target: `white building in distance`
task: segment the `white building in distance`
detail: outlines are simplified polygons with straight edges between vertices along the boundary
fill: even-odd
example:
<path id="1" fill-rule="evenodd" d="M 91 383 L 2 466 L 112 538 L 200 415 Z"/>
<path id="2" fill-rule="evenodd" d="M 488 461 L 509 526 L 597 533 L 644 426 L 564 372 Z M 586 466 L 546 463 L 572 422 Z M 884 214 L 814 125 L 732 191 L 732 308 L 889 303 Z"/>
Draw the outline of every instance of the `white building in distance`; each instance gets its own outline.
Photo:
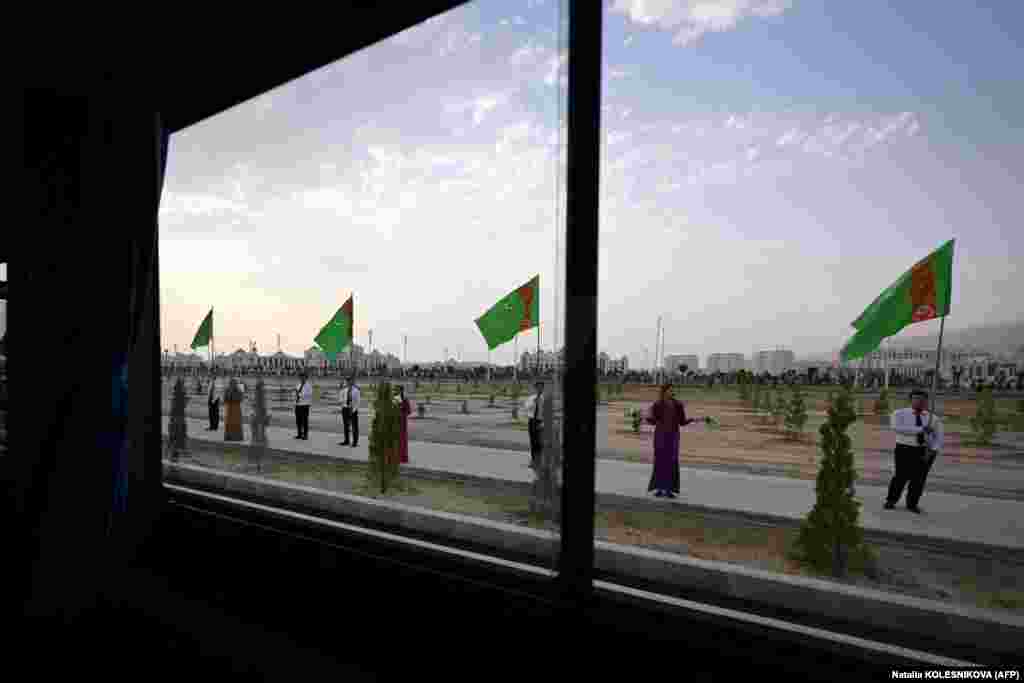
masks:
<path id="1" fill-rule="evenodd" d="M 598 356 L 598 372 L 603 374 L 624 373 L 628 372 L 628 360 L 626 356 L 623 356 L 618 359 L 614 359 L 607 352 L 601 352 Z"/>
<path id="2" fill-rule="evenodd" d="M 687 368 L 687 372 L 694 372 L 699 370 L 699 356 L 690 354 L 671 354 L 665 356 L 664 361 L 665 370 L 670 373 L 678 373 L 684 364 Z"/>
<path id="3" fill-rule="evenodd" d="M 712 373 L 717 372 L 728 373 L 745 369 L 745 356 L 741 353 L 716 353 L 708 355 L 707 366 L 707 371 Z"/>
<path id="4" fill-rule="evenodd" d="M 773 376 L 780 376 L 784 374 L 795 367 L 795 355 L 792 351 L 783 349 L 776 349 L 756 353 L 753 357 L 751 370 L 756 374 L 761 374 L 766 372 Z"/>

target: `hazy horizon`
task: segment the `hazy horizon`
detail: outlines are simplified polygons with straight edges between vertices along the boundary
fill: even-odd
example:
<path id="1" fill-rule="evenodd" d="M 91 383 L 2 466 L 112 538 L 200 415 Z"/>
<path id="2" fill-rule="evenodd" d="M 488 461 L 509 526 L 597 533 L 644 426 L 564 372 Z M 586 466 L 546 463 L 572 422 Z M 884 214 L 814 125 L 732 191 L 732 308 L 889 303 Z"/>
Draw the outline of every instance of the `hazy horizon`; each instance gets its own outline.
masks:
<path id="1" fill-rule="evenodd" d="M 1024 51 L 1003 28 L 1021 24 L 1024 7 L 887 7 L 887 3 L 767 0 L 615 1 L 606 3 L 601 200 L 599 350 L 642 368 L 646 349 L 653 353 L 657 317 L 664 315 L 666 354 L 744 353 L 785 346 L 799 358 L 836 352 L 853 331 L 849 323 L 906 269 L 950 238 L 957 238 L 952 305 L 946 331 L 1024 320 L 1016 262 L 1024 244 L 1018 205 L 1024 166 L 1024 110 L 1016 64 L 1024 63 Z M 557 188 L 565 79 L 564 45 L 557 44 L 558 5 L 551 0 L 483 1 L 461 7 L 171 136 L 161 215 L 162 347 L 186 351 L 202 318 L 214 306 L 218 351 L 278 348 L 299 356 L 350 293 L 355 293 L 356 341 L 365 347 L 372 328 L 374 348 L 403 357 L 402 338 L 408 334 L 408 360 L 440 360 L 443 353 L 485 363 L 489 355 L 473 321 L 498 299 L 540 273 L 542 347 L 562 346 L 564 235 Z M 938 320 L 909 327 L 899 338 L 937 334 Z M 511 341 L 491 354 L 494 363 L 513 362 Z M 519 352 L 536 348 L 536 331 L 520 334 Z"/>

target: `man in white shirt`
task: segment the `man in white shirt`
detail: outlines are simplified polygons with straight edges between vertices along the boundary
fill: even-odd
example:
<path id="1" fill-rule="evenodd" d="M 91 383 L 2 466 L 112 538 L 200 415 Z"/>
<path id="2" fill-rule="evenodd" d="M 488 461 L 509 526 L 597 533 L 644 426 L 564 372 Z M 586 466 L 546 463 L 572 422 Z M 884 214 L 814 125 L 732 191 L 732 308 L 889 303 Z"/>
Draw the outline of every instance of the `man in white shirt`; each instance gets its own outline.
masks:
<path id="1" fill-rule="evenodd" d="M 300 383 L 296 391 L 296 415 L 297 429 L 298 433 L 295 438 L 304 440 L 308 440 L 309 416 L 310 408 L 312 401 L 312 386 L 308 381 L 308 376 L 304 370 L 300 374 Z"/>
<path id="2" fill-rule="evenodd" d="M 342 413 L 344 428 L 344 440 L 338 445 L 351 445 L 352 448 L 357 447 L 359 434 L 358 415 L 361 394 L 353 376 L 348 380 L 339 397 Z M 350 428 L 352 433 L 352 439 L 350 444 Z"/>
<path id="3" fill-rule="evenodd" d="M 922 512 L 918 506 L 926 478 L 935 459 L 943 447 L 943 427 L 941 419 L 927 410 L 928 394 L 921 390 L 915 390 L 910 393 L 911 407 L 895 411 L 891 417 L 891 427 L 896 434 L 897 442 L 895 450 L 895 472 L 889 487 L 885 508 L 892 510 L 901 497 L 904 486 L 908 484 L 906 501 L 907 509 L 918 514 Z"/>
<path id="4" fill-rule="evenodd" d="M 209 424 L 208 431 L 215 431 L 219 429 L 220 406 L 221 392 L 221 383 L 217 375 L 216 369 L 212 367 L 208 396 L 209 418 Z"/>
<path id="5" fill-rule="evenodd" d="M 524 402 L 525 411 L 528 417 L 528 431 L 530 443 L 531 461 L 531 467 L 535 468 L 542 451 L 542 442 L 544 384 L 541 380 L 535 383 L 535 393 L 528 397 Z"/>

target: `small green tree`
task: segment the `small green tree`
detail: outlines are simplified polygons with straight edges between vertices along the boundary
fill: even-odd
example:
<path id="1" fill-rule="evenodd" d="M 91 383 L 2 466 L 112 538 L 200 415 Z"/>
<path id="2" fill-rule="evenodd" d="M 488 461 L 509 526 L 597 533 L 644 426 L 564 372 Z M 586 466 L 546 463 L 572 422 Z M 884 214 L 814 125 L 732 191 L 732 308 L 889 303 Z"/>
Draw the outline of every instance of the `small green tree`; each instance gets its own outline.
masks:
<path id="1" fill-rule="evenodd" d="M 874 407 L 874 411 L 876 415 L 884 415 L 890 413 L 891 411 L 889 400 L 888 389 L 882 388 L 876 401 Z"/>
<path id="2" fill-rule="evenodd" d="M 995 404 L 991 388 L 984 388 L 978 393 L 976 414 L 970 422 L 975 442 L 981 445 L 989 445 L 996 430 L 997 422 Z"/>
<path id="3" fill-rule="evenodd" d="M 173 391 L 167 450 L 171 460 L 176 462 L 180 453 L 186 452 L 187 447 L 187 423 L 185 417 L 185 409 L 187 400 L 184 381 L 178 378 L 173 387 Z"/>
<path id="4" fill-rule="evenodd" d="M 761 408 L 765 415 L 769 418 L 774 415 L 774 408 L 771 391 L 766 388 L 763 397 L 763 402 Z"/>
<path id="5" fill-rule="evenodd" d="M 641 411 L 638 409 L 634 409 L 631 415 L 631 423 L 632 429 L 634 433 L 639 433 L 642 421 Z"/>
<path id="6" fill-rule="evenodd" d="M 368 478 L 370 486 L 384 494 L 396 482 L 399 472 L 399 457 L 400 411 L 399 407 L 392 398 L 390 384 L 386 382 L 379 387 L 374 404 L 374 415 L 370 434 Z"/>
<path id="7" fill-rule="evenodd" d="M 751 399 L 751 394 L 749 384 L 747 383 L 745 375 L 742 372 L 737 375 L 737 380 L 739 387 L 740 401 L 747 402 Z"/>
<path id="8" fill-rule="evenodd" d="M 859 524 L 859 503 L 855 498 L 854 486 L 857 475 L 855 470 L 851 439 L 846 432 L 850 425 L 856 421 L 849 390 L 840 393 L 828 411 L 828 418 L 820 429 L 823 456 L 817 477 L 815 504 L 802 525 L 795 545 L 796 557 L 819 571 L 831 570 L 835 576 L 841 577 L 846 574 L 852 552 L 861 557 L 867 553 L 863 543 L 863 532 Z"/>
<path id="9" fill-rule="evenodd" d="M 808 418 L 805 403 L 799 385 L 793 384 L 791 387 L 791 395 L 785 417 L 785 422 L 786 430 L 790 437 L 794 439 L 799 439 L 803 431 L 803 428 Z"/>
<path id="10" fill-rule="evenodd" d="M 786 414 L 787 404 L 781 386 L 776 384 L 774 402 L 772 408 L 772 415 L 777 428 L 782 422 Z"/>
<path id="11" fill-rule="evenodd" d="M 760 384 L 754 382 L 752 390 L 752 399 L 751 397 L 752 408 L 756 411 L 759 409 L 761 401 L 761 389 Z"/>

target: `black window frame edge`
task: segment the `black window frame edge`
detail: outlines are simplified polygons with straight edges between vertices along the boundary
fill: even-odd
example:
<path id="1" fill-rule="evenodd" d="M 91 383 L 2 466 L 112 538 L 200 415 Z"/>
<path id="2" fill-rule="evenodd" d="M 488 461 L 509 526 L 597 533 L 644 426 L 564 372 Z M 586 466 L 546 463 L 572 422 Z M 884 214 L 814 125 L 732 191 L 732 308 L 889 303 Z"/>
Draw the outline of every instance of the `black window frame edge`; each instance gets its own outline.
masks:
<path id="1" fill-rule="evenodd" d="M 257 529 L 264 533 L 322 547 L 323 552 L 355 556 L 432 579 L 497 592 L 526 608 L 548 615 L 579 613 L 581 618 L 595 628 L 641 628 L 636 625 L 652 619 L 700 631 L 704 638 L 707 631 L 759 639 L 760 644 L 771 643 L 774 649 L 807 652 L 812 658 L 833 657 L 854 665 L 893 667 L 969 668 L 979 664 L 936 654 L 757 613 L 684 598 L 603 579 L 595 579 L 593 595 L 582 605 L 559 588 L 553 571 L 482 552 L 453 548 L 450 544 L 413 538 L 406 534 L 369 528 L 362 524 L 333 520 L 321 513 L 302 511 L 177 484 L 165 484 L 168 506 L 230 524 Z"/>
<path id="2" fill-rule="evenodd" d="M 611 600 L 631 608 L 657 612 L 666 618 L 680 618 L 683 604 L 678 597 L 650 592 L 634 586 L 619 586 L 594 572 L 594 513 L 596 474 L 596 422 L 595 405 L 598 262 L 601 86 L 603 4 L 585 0 L 569 0 L 568 121 L 566 198 L 565 333 L 566 368 L 562 378 L 565 409 L 565 463 L 563 472 L 561 551 L 558 555 L 559 571 L 544 580 L 551 588 L 536 586 L 529 593 L 535 600 L 591 611 Z M 168 507 L 181 506 L 179 499 L 187 493 L 180 488 L 174 493 L 162 481 L 161 420 L 156 420 L 142 441 L 148 452 L 146 470 L 155 480 L 146 485 L 156 504 L 147 511 L 147 519 L 154 525 Z M 785 638 L 813 651 L 840 649 L 852 657 L 877 661 L 880 652 L 856 643 L 857 637 L 846 633 L 793 625 L 805 631 Z M 147 323 L 159 333 L 148 337 L 151 347 L 148 354 L 150 396 L 156 415 L 162 415 L 159 275 L 158 264 L 150 293 L 152 308 Z M 447 544 L 434 544 L 426 554 L 437 560 L 439 553 L 448 553 L 458 571 L 448 575 L 453 579 L 490 565 Z M 755 637 L 766 638 L 765 614 L 745 613 L 753 619 L 741 624 L 738 611 L 719 611 L 713 619 L 729 628 L 753 628 Z M 237 507 L 244 500 L 236 499 L 231 517 L 285 533 L 280 515 L 266 519 Z M 893 648 L 890 653 L 906 666 L 936 662 L 936 654 Z M 385 533 L 362 523 L 347 529 L 343 547 L 351 546 L 357 536 Z M 520 583 L 533 573 L 519 569 L 511 572 Z M 496 578 L 511 571 L 507 565 L 501 572 L 492 566 L 488 570 Z M 399 535 L 403 541 L 416 539 L 407 533 Z M 395 548 L 393 539 L 381 546 Z M 702 603 L 704 609 L 724 609 Z"/>

